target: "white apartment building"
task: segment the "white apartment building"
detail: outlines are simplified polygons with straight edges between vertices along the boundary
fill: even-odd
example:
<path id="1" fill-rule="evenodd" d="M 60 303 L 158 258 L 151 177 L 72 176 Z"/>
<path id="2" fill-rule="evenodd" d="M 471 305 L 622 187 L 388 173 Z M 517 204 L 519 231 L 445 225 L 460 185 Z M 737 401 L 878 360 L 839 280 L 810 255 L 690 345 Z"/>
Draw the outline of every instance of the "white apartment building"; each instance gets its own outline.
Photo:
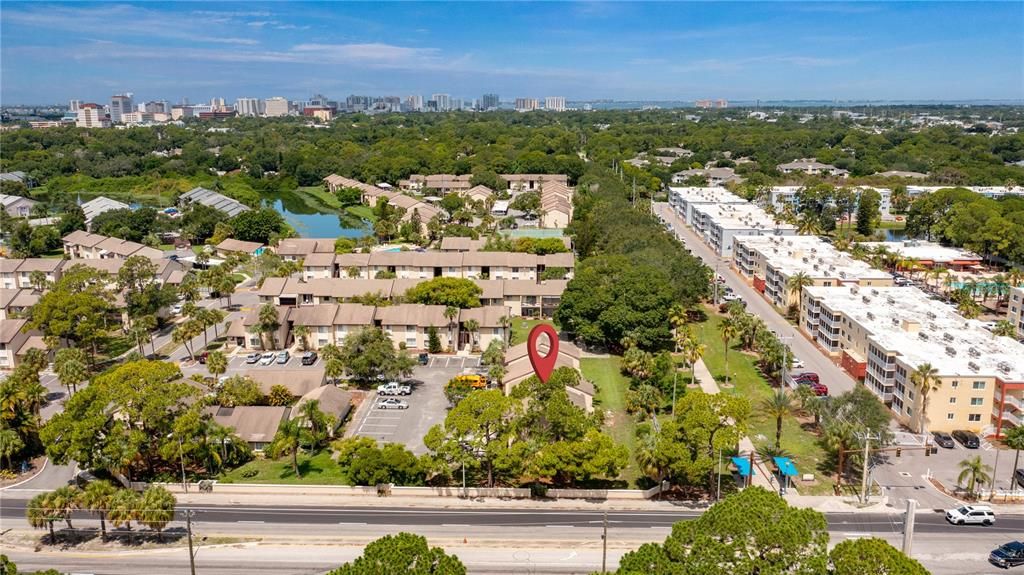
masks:
<path id="1" fill-rule="evenodd" d="M 544 106 L 545 110 L 560 112 L 566 110 L 565 98 L 560 96 L 549 96 L 545 97 Z"/>
<path id="2" fill-rule="evenodd" d="M 828 287 L 858 285 L 863 286 L 892 286 L 894 277 L 887 272 L 875 269 L 866 263 L 852 258 L 816 236 L 791 235 L 787 236 L 735 236 L 733 249 L 734 265 L 743 276 L 751 280 L 753 286 L 778 308 L 785 309 L 799 301 L 799 294 L 791 292 L 788 285 L 790 278 L 801 273 L 809 277 L 816 286 Z"/>
<path id="3" fill-rule="evenodd" d="M 731 257 L 734 244 L 733 237 L 740 235 L 758 236 L 769 235 L 781 236 L 796 235 L 796 227 L 777 220 L 756 205 L 747 204 L 711 204 L 694 207 L 692 227 L 719 256 Z"/>
<path id="4" fill-rule="evenodd" d="M 262 101 L 256 98 L 240 98 L 236 100 L 235 107 L 236 113 L 240 116 L 258 116 L 262 115 L 263 111 Z"/>
<path id="5" fill-rule="evenodd" d="M 1002 186 L 958 186 L 993 199 L 1008 195 L 1024 195 L 1024 185 L 1012 186 L 1014 187 Z M 920 195 L 951 187 L 952 186 L 914 186 L 907 186 L 907 192 L 910 197 L 916 197 Z"/>
<path id="6" fill-rule="evenodd" d="M 82 102 L 76 99 L 69 100 L 69 111 L 76 114 Z"/>
<path id="7" fill-rule="evenodd" d="M 814 158 L 802 158 L 787 163 L 779 164 L 776 169 L 785 174 L 801 173 L 811 175 L 826 175 L 837 176 L 845 178 L 849 175 L 848 171 L 831 165 L 819 162 Z"/>
<path id="8" fill-rule="evenodd" d="M 406 97 L 406 106 L 409 111 L 422 111 L 424 106 L 423 101 L 423 97 L 420 95 L 411 95 Z"/>
<path id="9" fill-rule="evenodd" d="M 84 103 L 79 105 L 76 115 L 76 126 L 83 128 L 101 128 L 110 127 L 110 120 L 99 105 L 94 103 Z"/>
<path id="10" fill-rule="evenodd" d="M 1009 295 L 1009 301 L 1006 319 L 1015 327 L 1018 338 L 1024 339 L 1024 287 L 1011 287 Z"/>
<path id="11" fill-rule="evenodd" d="M 433 94 L 430 99 L 435 102 L 437 111 L 442 112 L 451 110 L 451 98 L 449 94 Z"/>
<path id="12" fill-rule="evenodd" d="M 856 377 L 863 377 L 866 386 L 888 405 L 900 422 L 916 430 L 941 431 L 968 430 L 987 435 L 1001 435 L 1006 429 L 1024 424 L 1024 345 L 1010 338 L 995 337 L 977 321 L 964 319 L 951 307 L 938 303 L 922 291 L 912 287 L 840 287 L 804 287 L 799 326 L 830 354 L 839 356 L 843 367 Z M 926 409 L 921 394 L 912 381 L 913 372 L 923 364 L 929 364 L 937 370 L 938 387 L 928 392 Z"/>
<path id="13" fill-rule="evenodd" d="M 721 205 L 730 204 L 750 204 L 746 200 L 721 187 L 669 187 L 669 203 L 680 217 L 682 217 L 687 225 L 692 225 L 694 207 L 717 204 Z"/>
<path id="14" fill-rule="evenodd" d="M 539 101 L 535 98 L 515 98 L 514 109 L 519 112 L 525 112 L 537 110 L 539 107 Z"/>
<path id="15" fill-rule="evenodd" d="M 272 97 L 264 101 L 264 114 L 268 117 L 275 117 L 288 116 L 289 108 L 288 100 L 282 97 Z"/>
<path id="16" fill-rule="evenodd" d="M 798 192 L 803 188 L 800 186 L 776 186 L 771 189 L 769 199 L 770 203 L 775 209 L 780 210 L 787 205 L 791 206 L 796 210 L 799 206 Z M 888 218 L 891 214 L 891 208 L 892 190 L 887 188 L 870 188 L 878 192 L 880 196 L 879 210 L 883 218 Z M 859 199 L 859 193 L 865 189 L 870 189 L 866 187 L 855 188 Z"/>

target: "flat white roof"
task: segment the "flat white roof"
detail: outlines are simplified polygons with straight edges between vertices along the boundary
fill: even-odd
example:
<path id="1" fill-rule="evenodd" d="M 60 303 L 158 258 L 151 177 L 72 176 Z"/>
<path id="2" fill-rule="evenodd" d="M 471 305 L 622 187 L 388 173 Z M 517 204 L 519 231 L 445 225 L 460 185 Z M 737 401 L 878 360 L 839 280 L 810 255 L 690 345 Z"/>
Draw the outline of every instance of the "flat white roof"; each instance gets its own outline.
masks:
<path id="1" fill-rule="evenodd" d="M 865 262 L 854 259 L 850 255 L 840 251 L 816 236 L 792 235 L 790 236 L 734 236 L 734 242 L 757 251 L 763 255 L 767 264 L 788 276 L 803 272 L 812 278 L 835 279 L 842 281 L 852 281 L 862 279 L 892 279 L 891 274 L 874 268 Z"/>
<path id="2" fill-rule="evenodd" d="M 919 260 L 926 260 L 941 264 L 957 261 L 979 261 L 983 259 L 978 255 L 963 249 L 943 246 L 937 243 L 920 240 L 907 240 L 896 242 L 866 242 L 861 245 L 873 248 L 879 246 L 883 246 L 891 252 L 896 253 L 906 258 L 911 258 Z"/>
<path id="3" fill-rule="evenodd" d="M 743 204 L 713 204 L 694 206 L 694 211 L 702 214 L 718 227 L 731 230 L 748 229 L 763 229 L 795 230 L 796 227 L 778 220 L 754 204 L 745 203 Z"/>
<path id="4" fill-rule="evenodd" d="M 669 187 L 670 193 L 681 201 L 703 203 L 737 203 L 739 204 L 748 203 L 747 200 L 736 195 L 722 187 Z"/>
<path id="5" fill-rule="evenodd" d="M 964 319 L 950 306 L 929 298 L 922 290 L 912 287 L 825 287 L 805 287 L 805 292 L 832 310 L 840 313 L 864 327 L 869 333 L 869 339 L 885 350 L 898 353 L 906 364 L 913 368 L 928 362 L 938 370 L 940 376 L 997 377 L 1004 381 L 1024 382 L 1024 345 L 1010 338 L 996 336 L 982 327 L 981 321 Z M 917 323 L 917 331 L 904 329 L 904 322 Z"/>

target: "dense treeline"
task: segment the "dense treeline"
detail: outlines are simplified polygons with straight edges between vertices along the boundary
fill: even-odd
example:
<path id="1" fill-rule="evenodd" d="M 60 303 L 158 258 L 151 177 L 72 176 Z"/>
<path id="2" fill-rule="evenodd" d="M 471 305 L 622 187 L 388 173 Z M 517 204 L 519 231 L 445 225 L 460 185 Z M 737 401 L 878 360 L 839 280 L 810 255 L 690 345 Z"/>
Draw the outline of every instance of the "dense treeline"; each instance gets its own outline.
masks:
<path id="1" fill-rule="evenodd" d="M 931 239 L 967 248 L 979 254 L 1004 258 L 1017 265 L 1024 265 L 1024 197 L 1008 196 L 997 199 L 992 199 L 962 188 L 948 188 L 917 198 L 909 207 L 907 230 L 911 235 L 926 235 Z"/>
<path id="2" fill-rule="evenodd" d="M 555 317 L 559 324 L 587 344 L 619 349 L 633 345 L 645 350 L 665 349 L 673 345 L 668 314 L 673 305 L 691 306 L 707 296 L 711 271 L 697 259 L 687 253 L 679 242 L 664 230 L 646 207 L 629 205 L 626 186 L 608 170 L 594 166 L 591 171 L 581 179 L 573 221 L 569 228 L 578 254 L 582 260 L 567 288 Z"/>

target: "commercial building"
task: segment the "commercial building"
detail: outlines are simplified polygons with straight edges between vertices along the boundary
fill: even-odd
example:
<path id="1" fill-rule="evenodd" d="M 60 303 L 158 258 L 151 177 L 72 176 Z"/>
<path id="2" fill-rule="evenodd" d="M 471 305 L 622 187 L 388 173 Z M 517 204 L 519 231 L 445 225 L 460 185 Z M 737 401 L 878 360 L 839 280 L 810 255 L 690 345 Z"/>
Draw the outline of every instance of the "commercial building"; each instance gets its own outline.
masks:
<path id="1" fill-rule="evenodd" d="M 733 238 L 740 235 L 753 236 L 763 236 L 768 235 L 783 236 L 796 235 L 796 227 L 778 220 L 756 205 L 748 204 L 709 204 L 694 207 L 691 226 L 718 255 L 724 257 L 731 257 L 734 244 Z"/>
<path id="2" fill-rule="evenodd" d="M 733 249 L 734 265 L 742 275 L 751 281 L 754 287 L 778 308 L 785 309 L 798 303 L 799 293 L 790 290 L 789 279 L 803 273 L 814 285 L 827 287 L 856 285 L 865 286 L 893 286 L 893 276 L 887 272 L 879 270 L 836 249 L 816 236 L 789 235 L 785 236 L 735 236 Z"/>
<path id="3" fill-rule="evenodd" d="M 550 96 L 545 98 L 544 110 L 559 112 L 566 110 L 565 98 L 560 96 Z"/>
<path id="4" fill-rule="evenodd" d="M 109 118 L 98 104 L 92 103 L 84 103 L 79 106 L 76 115 L 76 126 L 82 128 L 103 128 L 110 127 L 111 123 Z"/>
<path id="5" fill-rule="evenodd" d="M 892 410 L 899 422 L 912 428 L 933 431 L 969 430 L 987 435 L 1001 436 L 1006 429 L 1024 424 L 1024 345 L 1007 337 L 995 337 L 977 321 L 964 319 L 952 307 L 937 303 L 920 290 L 909 287 L 840 287 L 804 287 L 799 326 L 823 349 L 839 358 L 844 368 L 856 377 L 863 377 L 866 386 Z M 926 363 L 936 370 L 938 383 L 927 395 L 927 407 L 913 381 L 914 371 Z"/>
<path id="6" fill-rule="evenodd" d="M 687 224 L 692 226 L 694 208 L 698 206 L 737 204 L 750 204 L 747 200 L 736 195 L 721 187 L 670 187 L 668 201 L 676 212 Z"/>
<path id="7" fill-rule="evenodd" d="M 133 102 L 131 93 L 112 96 L 110 106 L 110 121 L 113 123 L 123 123 L 123 114 L 129 113 L 135 111 L 135 107 Z"/>
<path id="8" fill-rule="evenodd" d="M 287 99 L 280 97 L 273 97 L 265 100 L 263 104 L 264 110 L 264 114 L 268 117 L 278 117 L 287 116 L 289 112 L 289 107 Z"/>

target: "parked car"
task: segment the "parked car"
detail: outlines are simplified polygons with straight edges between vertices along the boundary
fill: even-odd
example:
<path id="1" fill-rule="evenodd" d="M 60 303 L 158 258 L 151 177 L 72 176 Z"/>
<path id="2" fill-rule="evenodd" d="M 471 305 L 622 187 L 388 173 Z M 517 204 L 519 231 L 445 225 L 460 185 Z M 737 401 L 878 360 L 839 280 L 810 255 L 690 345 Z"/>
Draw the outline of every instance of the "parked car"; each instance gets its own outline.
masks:
<path id="1" fill-rule="evenodd" d="M 182 310 L 182 305 L 180 304 L 175 304 L 171 306 L 170 310 L 171 314 L 176 315 L 177 315 L 181 314 Z"/>
<path id="2" fill-rule="evenodd" d="M 955 447 L 955 444 L 953 438 L 950 434 L 943 432 L 933 432 L 932 435 L 933 435 L 934 443 L 944 448 L 951 449 Z"/>
<path id="3" fill-rule="evenodd" d="M 419 365 L 423 365 L 424 366 L 428 365 L 429 361 L 429 354 L 427 353 L 422 353 L 418 354 L 418 361 Z"/>
<path id="4" fill-rule="evenodd" d="M 725 294 L 721 299 L 726 302 L 730 302 L 734 301 L 741 300 L 741 297 L 737 294 L 733 292 L 730 292 Z"/>
<path id="5" fill-rule="evenodd" d="M 824 384 L 816 383 L 811 383 L 810 386 L 814 392 L 816 396 L 820 397 L 829 396 L 829 391 L 828 387 Z"/>
<path id="6" fill-rule="evenodd" d="M 266 352 L 262 354 L 259 364 L 265 366 L 270 365 L 274 362 L 275 358 L 275 354 L 272 352 Z"/>
<path id="7" fill-rule="evenodd" d="M 378 386 L 377 390 L 378 394 L 384 396 L 407 395 L 411 395 L 411 387 L 407 385 L 402 385 L 397 382 L 393 381 L 388 383 Z"/>
<path id="8" fill-rule="evenodd" d="M 287 364 L 290 359 L 290 355 L 288 351 L 282 351 L 277 354 L 276 359 L 276 364 Z"/>
<path id="9" fill-rule="evenodd" d="M 946 518 L 949 523 L 958 525 L 975 524 L 989 526 L 995 524 L 995 516 L 993 510 L 987 506 L 977 506 L 965 505 L 957 508 L 946 510 Z"/>
<path id="10" fill-rule="evenodd" d="M 256 352 L 252 353 L 246 354 L 245 364 L 255 364 L 259 362 L 261 358 L 261 354 Z"/>
<path id="11" fill-rule="evenodd" d="M 197 356 L 197 358 L 200 364 L 206 364 L 209 353 L 204 351 Z"/>
<path id="12" fill-rule="evenodd" d="M 801 369 L 805 367 L 805 365 L 803 361 L 798 358 L 794 356 L 792 359 L 792 368 L 795 369 Z"/>
<path id="13" fill-rule="evenodd" d="M 408 403 L 407 401 L 395 398 L 386 398 L 379 401 L 377 404 L 377 409 L 396 409 L 403 410 L 408 408 Z"/>
<path id="14" fill-rule="evenodd" d="M 1013 567 L 1024 565 L 1024 542 L 1018 541 L 1012 541 L 992 551 L 989 557 L 989 562 L 998 567 L 1006 569 Z"/>
<path id="15" fill-rule="evenodd" d="M 793 379 L 798 382 L 804 380 L 811 381 L 815 383 L 819 383 L 821 381 L 817 373 L 811 372 L 803 372 L 792 375 Z"/>
<path id="16" fill-rule="evenodd" d="M 317 353 L 313 352 L 305 352 L 301 358 L 301 364 L 307 366 L 315 364 L 318 358 Z"/>
<path id="17" fill-rule="evenodd" d="M 1024 468 L 1019 468 L 1015 470 L 1014 477 L 1016 483 L 1022 487 L 1024 487 Z"/>
<path id="18" fill-rule="evenodd" d="M 978 436 L 972 432 L 965 430 L 956 430 L 952 432 L 952 437 L 962 444 L 965 447 L 971 449 L 976 449 L 980 447 L 980 440 Z"/>

